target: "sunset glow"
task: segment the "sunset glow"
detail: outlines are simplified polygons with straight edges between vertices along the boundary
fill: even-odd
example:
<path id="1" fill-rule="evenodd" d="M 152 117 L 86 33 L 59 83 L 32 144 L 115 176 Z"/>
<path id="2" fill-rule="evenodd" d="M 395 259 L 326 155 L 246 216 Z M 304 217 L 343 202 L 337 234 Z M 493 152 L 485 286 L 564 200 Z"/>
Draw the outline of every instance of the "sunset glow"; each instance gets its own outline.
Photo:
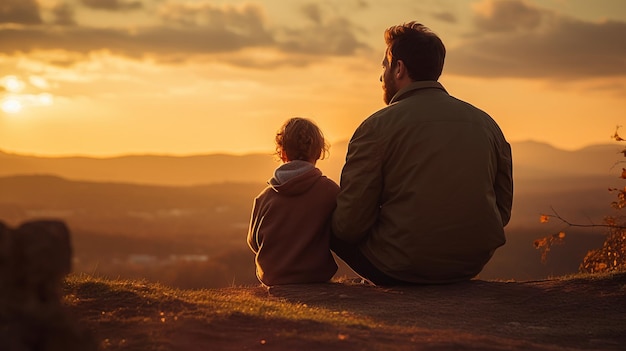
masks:
<path id="1" fill-rule="evenodd" d="M 5 76 L 7 77 L 3 77 L 0 81 L 1 83 L 5 88 L 8 92 L 17 93 L 21 91 L 24 87 L 24 83 L 21 80 L 14 76 Z"/>
<path id="2" fill-rule="evenodd" d="M 397 0 L 383 3 L 372 1 L 329 1 L 323 2 L 267 0 L 80 1 L 74 0 L 6 0 L 0 23 L 0 150 L 41 155 L 115 155 L 133 153 L 188 154 L 223 152 L 229 153 L 270 152 L 275 130 L 287 117 L 300 116 L 315 119 L 331 142 L 346 141 L 362 120 L 383 106 L 379 77 L 385 27 L 416 19 L 438 33 L 449 49 L 441 81 L 450 94 L 480 107 L 496 119 L 510 141 L 537 140 L 570 150 L 593 144 L 611 142 L 608 137 L 615 125 L 626 123 L 626 71 L 623 59 L 626 55 L 626 2 L 619 0 L 453 0 L 425 1 Z M 24 117 L 19 124 L 8 115 Z"/>
<path id="3" fill-rule="evenodd" d="M 2 101 L 1 108 L 4 112 L 12 114 L 17 113 L 21 111 L 23 106 L 19 100 L 13 98 L 9 98 Z"/>

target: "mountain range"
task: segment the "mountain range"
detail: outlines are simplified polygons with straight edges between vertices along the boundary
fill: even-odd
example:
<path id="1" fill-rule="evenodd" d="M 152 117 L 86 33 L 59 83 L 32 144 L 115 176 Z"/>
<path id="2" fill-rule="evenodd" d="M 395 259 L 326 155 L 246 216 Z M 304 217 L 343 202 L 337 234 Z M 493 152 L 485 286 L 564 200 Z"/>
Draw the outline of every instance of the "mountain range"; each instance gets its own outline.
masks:
<path id="1" fill-rule="evenodd" d="M 135 155 L 102 158 L 90 157 L 41 157 L 0 152 L 0 221 L 14 225 L 28 219 L 45 216 L 64 219 L 74 228 L 77 247 L 84 260 L 99 255 L 114 255 L 122 251 L 130 253 L 172 254 L 196 253 L 213 255 L 228 248 L 246 251 L 244 239 L 252 201 L 279 164 L 271 154 L 228 155 L 223 154 L 183 156 Z M 596 145 L 573 151 L 562 150 L 543 143 L 529 141 L 512 143 L 515 189 L 512 219 L 507 228 L 507 245 L 498 250 L 483 274 L 489 278 L 537 279 L 545 276 L 572 273 L 587 251 L 602 244 L 604 231 L 601 227 L 584 230 L 571 227 L 555 219 L 545 225 L 539 222 L 540 215 L 556 212 L 571 223 L 600 224 L 605 216 L 619 214 L 609 206 L 616 194 L 606 190 L 611 187 L 624 188 L 621 176 L 622 148 L 616 144 Z M 542 266 L 538 253 L 532 246 L 533 240 L 565 229 L 568 235 L 564 244 L 551 251 L 552 263 Z M 318 165 L 327 176 L 338 182 L 348 142 L 333 144 L 330 159 L 319 161 Z M 104 268 L 101 259 L 98 267 Z"/>
<path id="2" fill-rule="evenodd" d="M 226 182 L 265 182 L 279 164 L 271 153 L 263 154 L 258 153 L 242 155 L 214 154 L 183 156 L 153 155 L 130 155 L 111 157 L 94 157 L 80 156 L 48 157 L 14 154 L 0 151 L 0 176 L 36 174 L 47 174 L 56 175 L 67 179 L 102 182 L 117 182 L 156 185 L 193 185 Z M 615 176 L 617 163 L 624 159 L 620 153 L 623 148 L 615 144 L 596 145 L 573 151 L 558 149 L 548 144 L 530 141 L 512 143 L 515 178 L 521 180 L 532 180 L 554 178 L 566 179 L 593 176 Z M 338 181 L 346 152 L 348 143 L 344 141 L 333 144 L 330 159 L 318 161 L 318 166 L 331 178 Z M 458 147 L 462 153 L 462 145 Z"/>

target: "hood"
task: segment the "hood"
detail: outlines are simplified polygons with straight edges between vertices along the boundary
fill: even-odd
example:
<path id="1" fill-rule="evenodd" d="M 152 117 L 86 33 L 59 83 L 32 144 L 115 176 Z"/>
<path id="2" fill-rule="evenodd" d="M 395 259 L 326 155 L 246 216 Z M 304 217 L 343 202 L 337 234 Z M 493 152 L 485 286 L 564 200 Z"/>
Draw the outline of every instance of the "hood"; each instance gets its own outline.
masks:
<path id="1" fill-rule="evenodd" d="M 313 186 L 314 184 L 322 175 L 321 171 L 311 163 L 304 161 L 297 160 L 295 161 L 291 161 L 281 165 L 275 170 L 274 175 L 268 182 L 269 186 L 275 191 L 284 195 L 291 196 L 298 195 L 305 192 Z"/>

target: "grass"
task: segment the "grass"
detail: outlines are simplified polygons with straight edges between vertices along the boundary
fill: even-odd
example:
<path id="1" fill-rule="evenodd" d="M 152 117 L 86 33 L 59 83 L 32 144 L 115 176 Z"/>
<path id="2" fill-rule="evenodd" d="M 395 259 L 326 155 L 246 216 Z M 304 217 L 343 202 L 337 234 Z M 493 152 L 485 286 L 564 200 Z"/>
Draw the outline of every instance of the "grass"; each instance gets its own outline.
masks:
<path id="1" fill-rule="evenodd" d="M 310 307 L 303 303 L 293 303 L 279 299 L 268 299 L 262 287 L 246 287 L 226 289 L 220 289 L 182 290 L 140 280 L 111 280 L 82 274 L 68 276 L 65 286 L 66 292 L 65 299 L 68 304 L 76 304 L 80 302 L 78 294 L 101 300 L 105 309 L 104 301 L 111 306 L 116 305 L 118 311 L 101 311 L 105 313 L 122 313 L 123 310 L 136 307 L 135 303 L 142 302 L 154 306 L 154 312 L 158 312 L 159 319 L 163 319 L 167 316 L 176 318 L 178 314 L 185 314 L 191 306 L 194 311 L 201 307 L 207 316 L 214 319 L 239 314 L 257 318 L 275 318 L 289 320 L 307 320 L 334 325 L 356 325 L 366 327 L 373 326 L 372 322 L 366 319 L 353 316 L 346 312 L 329 311 L 320 308 Z"/>
<path id="2" fill-rule="evenodd" d="M 244 287 L 208 290 L 182 290 L 144 281 L 130 280 L 112 280 L 85 275 L 69 275 L 65 281 L 64 304 L 84 323 L 93 330 L 95 335 L 100 341 L 100 348 L 104 350 L 122 349 L 127 350 L 179 350 L 175 345 L 183 335 L 198 339 L 194 344 L 187 346 L 186 350 L 200 349 L 206 340 L 234 339 L 233 345 L 241 345 L 235 340 L 240 337 L 256 340 L 259 345 L 267 345 L 269 339 L 295 340 L 315 343 L 335 339 L 339 341 L 347 337 L 343 329 L 368 330 L 377 324 L 370 318 L 355 315 L 346 311 L 336 311 L 278 298 L 268 298 L 267 289 L 262 287 Z M 235 335 L 222 336 L 220 330 L 231 325 Z M 260 330 L 268 328 L 272 329 L 266 338 Z M 308 333 L 301 335 L 299 329 L 308 329 Z"/>
<path id="3" fill-rule="evenodd" d="M 248 286 L 202 290 L 182 290 L 144 281 L 114 280 L 83 275 L 68 275 L 64 287 L 64 302 L 71 314 L 92 332 L 102 350 L 172 351 L 229 350 L 467 350 L 619 350 L 626 341 L 626 272 L 602 275 L 577 275 L 536 282 L 482 281 L 440 286 L 402 287 L 388 289 L 346 282 L 272 287 Z"/>

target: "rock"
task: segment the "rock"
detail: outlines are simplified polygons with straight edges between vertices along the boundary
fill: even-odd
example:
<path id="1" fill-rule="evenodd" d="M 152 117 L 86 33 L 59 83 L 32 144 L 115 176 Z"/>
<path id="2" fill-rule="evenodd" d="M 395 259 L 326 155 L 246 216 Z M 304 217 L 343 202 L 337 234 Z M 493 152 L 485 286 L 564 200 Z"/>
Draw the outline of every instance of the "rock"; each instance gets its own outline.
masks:
<path id="1" fill-rule="evenodd" d="M 0 222 L 0 346 L 7 351 L 28 351 L 32 350 L 45 351 L 85 351 L 96 350 L 97 346 L 92 336 L 82 330 L 69 315 L 61 302 L 63 278 L 71 271 L 71 262 L 72 254 L 70 233 L 66 225 L 61 221 L 48 220 L 28 222 L 13 230 Z"/>

